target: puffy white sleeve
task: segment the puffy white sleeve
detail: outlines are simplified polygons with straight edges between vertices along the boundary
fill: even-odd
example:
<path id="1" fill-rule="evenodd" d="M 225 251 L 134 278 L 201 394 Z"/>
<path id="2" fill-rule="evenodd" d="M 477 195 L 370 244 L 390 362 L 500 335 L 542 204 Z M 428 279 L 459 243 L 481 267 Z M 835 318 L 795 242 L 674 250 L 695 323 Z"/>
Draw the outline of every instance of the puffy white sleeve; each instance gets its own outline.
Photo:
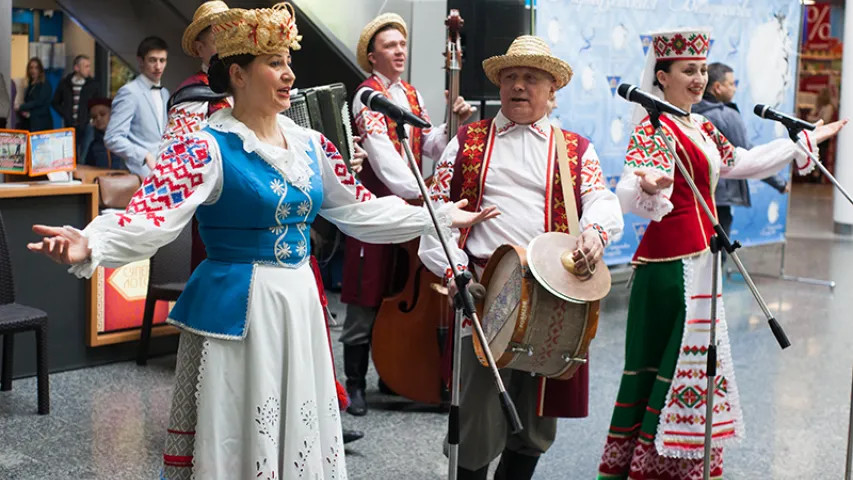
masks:
<path id="1" fill-rule="evenodd" d="M 355 180 L 334 144 L 320 134 L 311 138 L 316 148 L 320 148 L 318 158 L 321 164 L 321 173 L 323 178 L 324 198 L 319 214 L 334 224 L 346 235 L 368 243 L 402 243 L 424 235 L 434 234 L 435 230 L 427 210 L 423 208 L 410 205 L 398 197 L 392 196 L 376 198 L 364 187 Z M 449 232 L 451 220 L 445 209 L 437 211 L 440 226 L 444 231 Z"/>
<path id="2" fill-rule="evenodd" d="M 451 181 L 453 177 L 456 159 L 459 146 L 458 140 L 454 137 L 445 149 L 436 165 L 434 180 L 430 187 L 429 196 L 436 207 L 442 207 L 452 202 L 450 188 Z M 438 236 L 427 236 L 421 239 L 419 247 L 419 257 L 425 266 L 434 274 L 440 277 L 451 278 L 452 272 Z M 462 270 L 466 270 L 469 262 L 464 251 L 458 247 L 460 234 L 459 230 L 453 230 L 451 235 L 446 236 L 453 261 Z"/>
<path id="3" fill-rule="evenodd" d="M 175 141 L 181 137 L 189 135 L 198 131 L 204 126 L 208 116 L 208 102 L 198 101 L 185 102 L 174 105 L 168 112 L 168 124 L 161 140 L 161 143 Z"/>
<path id="4" fill-rule="evenodd" d="M 649 194 L 640 187 L 639 177 L 634 174 L 639 169 L 647 169 L 658 170 L 672 177 L 674 173 L 674 161 L 662 139 L 654 135 L 654 130 L 649 122 L 645 121 L 636 127 L 629 141 L 626 159 L 622 174 L 616 188 L 616 194 L 618 198 L 623 212 L 632 213 L 644 218 L 659 221 L 674 208 L 670 200 L 672 192 L 672 186 L 653 194 Z"/>
<path id="5" fill-rule="evenodd" d="M 370 110 L 362 104 L 357 95 L 353 102 L 353 112 L 354 120 L 358 133 L 362 138 L 362 145 L 368 155 L 367 161 L 377 177 L 393 194 L 406 199 L 418 199 L 420 195 L 416 180 L 409 167 L 407 161 L 398 151 L 388 135 L 388 129 L 385 118 L 382 114 Z"/>
<path id="6" fill-rule="evenodd" d="M 708 121 L 704 121 L 703 128 L 716 144 L 722 160 L 720 174 L 722 178 L 739 179 L 761 179 L 774 175 L 794 160 L 796 164 L 795 169 L 799 175 L 805 175 L 811 172 L 816 166 L 808 155 L 789 139 L 779 139 L 748 149 L 734 147 L 719 130 Z M 816 147 L 806 132 L 801 132 L 800 137 L 802 142 L 811 153 L 818 159 L 818 153 Z"/>
<path id="7" fill-rule="evenodd" d="M 621 237 L 624 226 L 624 222 L 619 200 L 617 196 L 606 187 L 598 156 L 591 143 L 582 157 L 581 188 L 580 187 L 582 215 L 580 221 L 581 230 L 593 229 L 598 232 L 605 246 Z"/>
<path id="8" fill-rule="evenodd" d="M 89 261 L 71 267 L 69 272 L 83 278 L 91 278 L 99 265 L 118 266 L 151 257 L 161 247 L 174 240 L 191 220 L 197 207 L 207 202 L 215 201 L 221 188 L 221 157 L 215 140 L 203 131 L 174 142 L 164 145 L 158 157 L 157 165 L 134 195 L 125 212 L 103 214 L 92 221 L 81 233 L 88 238 L 92 252 Z"/>

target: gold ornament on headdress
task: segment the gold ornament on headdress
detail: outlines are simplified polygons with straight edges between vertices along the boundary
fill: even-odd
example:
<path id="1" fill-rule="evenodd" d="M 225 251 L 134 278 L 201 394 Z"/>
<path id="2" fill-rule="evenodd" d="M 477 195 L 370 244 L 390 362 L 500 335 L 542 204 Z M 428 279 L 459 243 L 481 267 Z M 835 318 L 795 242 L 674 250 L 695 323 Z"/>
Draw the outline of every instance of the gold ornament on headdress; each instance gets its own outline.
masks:
<path id="1" fill-rule="evenodd" d="M 255 9 L 248 10 L 234 8 L 216 15 L 212 20 L 212 29 L 219 58 L 243 54 L 259 55 L 280 53 L 286 49 L 297 50 L 301 48 L 299 42 L 303 38 L 298 34 L 293 7 L 287 3 L 278 3 L 271 8 Z"/>

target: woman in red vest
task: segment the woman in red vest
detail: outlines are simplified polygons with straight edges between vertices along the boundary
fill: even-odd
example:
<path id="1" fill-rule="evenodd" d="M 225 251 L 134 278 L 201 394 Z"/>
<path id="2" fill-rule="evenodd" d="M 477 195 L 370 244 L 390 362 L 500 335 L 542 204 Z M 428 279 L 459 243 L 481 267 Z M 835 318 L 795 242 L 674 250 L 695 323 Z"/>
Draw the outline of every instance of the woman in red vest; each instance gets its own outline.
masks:
<path id="1" fill-rule="evenodd" d="M 705 419 L 706 366 L 713 259 L 708 247 L 713 229 L 661 139 L 654 137 L 655 131 L 643 109 L 634 114 L 637 125 L 629 143 L 624 170 L 616 191 L 624 211 L 652 220 L 645 231 L 634 258 L 635 272 L 628 313 L 625 367 L 599 472 L 599 478 L 680 480 L 702 478 Z M 734 147 L 709 121 L 697 114 L 682 119 L 664 113 L 659 120 L 710 209 L 715 212 L 714 191 L 718 178 L 762 178 L 775 173 L 794 160 L 799 174 L 806 174 L 815 167 L 790 139 L 781 139 L 747 150 Z M 706 58 L 710 43 L 710 31 L 680 31 L 653 34 L 642 87 L 687 112 L 701 100 L 707 81 Z M 718 377 L 716 381 L 711 478 L 722 478 L 722 449 L 729 441 L 743 436 L 743 425 L 721 297 L 718 304 Z M 837 133 L 847 121 L 821 126 L 804 138 L 810 148 Z"/>

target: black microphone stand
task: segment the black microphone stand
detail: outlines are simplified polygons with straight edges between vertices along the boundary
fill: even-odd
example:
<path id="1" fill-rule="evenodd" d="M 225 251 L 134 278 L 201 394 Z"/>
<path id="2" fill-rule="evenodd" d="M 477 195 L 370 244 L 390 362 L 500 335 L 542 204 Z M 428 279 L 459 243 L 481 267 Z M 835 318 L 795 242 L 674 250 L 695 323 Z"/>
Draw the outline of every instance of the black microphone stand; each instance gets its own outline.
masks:
<path id="1" fill-rule="evenodd" d="M 687 183 L 705 215 L 711 221 L 715 233 L 710 240 L 710 249 L 713 256 L 711 305 L 710 330 L 710 338 L 707 357 L 706 374 L 707 379 L 705 432 L 704 443 L 704 462 L 703 479 L 710 479 L 713 424 L 713 407 L 716 388 L 717 358 L 717 344 L 716 335 L 718 286 L 721 250 L 725 250 L 733 260 L 767 319 L 774 336 L 782 349 L 788 348 L 790 343 L 784 331 L 775 318 L 737 255 L 736 249 L 742 247 L 737 241 L 731 242 L 727 235 L 697 188 L 691 176 L 678 155 L 675 147 L 663 131 L 660 120 L 661 111 L 646 108 L 656 133 L 666 144 L 680 173 Z"/>
<path id="2" fill-rule="evenodd" d="M 517 434 L 523 430 L 520 418 L 513 402 L 506 390 L 482 329 L 473 298 L 468 289 L 471 276 L 470 272 L 463 272 L 455 265 L 445 237 L 441 229 L 425 183 L 407 140 L 408 136 L 403 121 L 397 121 L 396 133 L 403 147 L 409 166 L 415 177 L 426 207 L 432 220 L 449 265 L 452 269 L 457 292 L 454 298 L 455 318 L 453 357 L 453 380 L 448 430 L 449 480 L 456 480 L 458 467 L 459 439 L 459 405 L 462 314 L 473 321 L 474 331 L 480 341 L 497 389 L 499 393 L 499 399 L 512 433 Z"/>

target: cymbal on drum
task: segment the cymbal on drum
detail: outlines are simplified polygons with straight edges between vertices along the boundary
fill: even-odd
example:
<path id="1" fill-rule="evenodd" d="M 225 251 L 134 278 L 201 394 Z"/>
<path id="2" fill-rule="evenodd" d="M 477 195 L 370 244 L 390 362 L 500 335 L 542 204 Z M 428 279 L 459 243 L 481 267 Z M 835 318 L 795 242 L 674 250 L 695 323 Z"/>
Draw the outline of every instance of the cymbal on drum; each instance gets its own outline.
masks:
<path id="1" fill-rule="evenodd" d="M 574 252 L 577 247 L 577 237 L 565 233 L 553 232 L 548 232 L 534 238 L 527 247 L 527 259 L 530 270 L 537 282 L 551 293 L 567 301 L 578 303 L 590 302 L 602 299 L 609 293 L 611 286 L 611 278 L 609 270 L 602 260 L 595 267 L 595 273 L 587 277 L 580 277 L 568 271 L 560 260 L 562 255 L 566 252 Z"/>

